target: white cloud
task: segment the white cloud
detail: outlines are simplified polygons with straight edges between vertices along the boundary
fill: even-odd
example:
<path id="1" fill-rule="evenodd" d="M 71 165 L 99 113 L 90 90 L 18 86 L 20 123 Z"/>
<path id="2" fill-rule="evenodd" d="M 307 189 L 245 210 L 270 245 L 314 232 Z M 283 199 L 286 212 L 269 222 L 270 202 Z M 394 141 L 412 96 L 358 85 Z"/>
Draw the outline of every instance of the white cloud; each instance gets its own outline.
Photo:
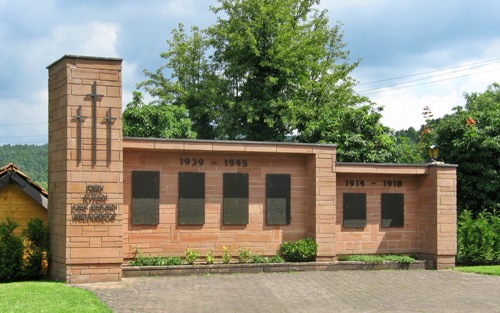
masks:
<path id="1" fill-rule="evenodd" d="M 195 1 L 183 0 L 171 0 L 173 1 L 169 1 L 164 5 L 166 6 L 166 10 L 165 10 L 169 15 L 176 16 L 193 17 L 195 12 L 195 8 L 199 5 L 199 0 L 197 5 L 196 6 Z"/>
<path id="2" fill-rule="evenodd" d="M 41 89 L 29 94 L 33 95 L 26 99 L 10 98 L 0 98 L 0 103 L 2 103 L 2 114 L 0 118 L 0 144 L 14 143 L 19 144 L 41 144 L 46 143 L 48 138 L 47 107 L 47 89 Z"/>
<path id="3" fill-rule="evenodd" d="M 477 63 L 481 60 L 470 60 L 453 68 L 413 77 L 408 77 L 409 80 L 421 78 L 427 78 L 420 81 L 416 81 L 403 85 L 381 89 L 368 96 L 379 105 L 384 106 L 382 123 L 396 130 L 411 127 L 418 128 L 425 122 L 421 114 L 425 106 L 429 106 L 435 118 L 453 113 L 453 107 L 465 105 L 464 93 L 479 92 L 484 92 L 489 85 L 498 80 L 498 75 L 500 71 L 500 61 L 485 63 Z M 427 71 L 422 69 L 420 73 Z"/>
<path id="4" fill-rule="evenodd" d="M 59 25 L 53 28 L 49 35 L 41 40 L 40 44 L 45 52 L 51 54 L 57 53 L 61 55 L 68 54 L 87 55 L 109 57 L 117 57 L 118 55 L 115 45 L 117 37 L 118 25 L 111 23 L 107 23 L 94 21 L 88 23 L 76 25 Z"/>
<path id="5" fill-rule="evenodd" d="M 138 77 L 137 68 L 137 63 L 131 62 L 124 60 L 122 66 L 122 78 L 123 82 L 122 95 L 122 107 L 124 111 L 126 105 L 132 101 L 132 93 L 135 89 L 135 84 L 142 79 Z"/>

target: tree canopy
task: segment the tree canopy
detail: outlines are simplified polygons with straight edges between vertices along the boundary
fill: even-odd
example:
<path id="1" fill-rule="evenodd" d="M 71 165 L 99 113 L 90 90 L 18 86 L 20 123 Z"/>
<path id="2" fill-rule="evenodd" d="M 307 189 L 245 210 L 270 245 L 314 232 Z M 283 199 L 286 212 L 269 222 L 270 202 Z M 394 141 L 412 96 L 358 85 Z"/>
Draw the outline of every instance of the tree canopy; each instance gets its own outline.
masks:
<path id="1" fill-rule="evenodd" d="M 401 150 L 397 150 L 394 133 L 380 122 L 382 108 L 377 107 L 370 100 L 355 93 L 354 88 L 356 81 L 349 75 L 358 65 L 358 60 L 351 63 L 339 22 L 331 27 L 326 11 L 318 9 L 319 0 L 218 0 L 218 6 L 211 7 L 211 11 L 218 16 L 217 22 L 203 30 L 193 26 L 188 34 L 182 24 L 173 30 L 171 39 L 167 41 L 168 50 L 160 55 L 167 63 L 154 72 L 145 70 L 146 80 L 138 84 L 138 88 L 143 88 L 154 99 L 150 106 L 179 107 L 185 109 L 192 124 L 191 130 L 201 139 L 238 139 L 260 141 L 286 141 L 333 143 L 338 145 L 338 161 L 381 162 L 397 162 L 401 160 Z M 131 120 L 128 116 L 128 111 L 138 109 L 131 103 L 124 112 L 124 129 L 130 130 L 129 136 L 140 135 L 139 119 Z M 160 127 L 175 127 L 174 123 Z M 141 114 L 150 114 L 144 108 Z M 176 135 L 185 131 L 174 131 Z M 162 136 L 169 132 L 163 131 Z"/>
<path id="2" fill-rule="evenodd" d="M 4 166 L 10 163 L 12 163 L 18 167 L 20 171 L 21 171 L 27 175 L 34 181 L 46 189 L 48 185 L 48 144 L 40 145 L 10 145 L 8 144 L 0 146 L 0 167 Z"/>
<path id="3" fill-rule="evenodd" d="M 464 107 L 456 107 L 453 114 L 447 115 L 441 119 L 435 129 L 437 142 L 442 150 L 444 160 L 448 163 L 458 164 L 458 189 L 458 198 L 459 210 L 470 210 L 477 213 L 485 209 L 489 210 L 500 209 L 500 85 L 496 83 L 489 86 L 484 93 L 465 93 L 466 103 Z"/>

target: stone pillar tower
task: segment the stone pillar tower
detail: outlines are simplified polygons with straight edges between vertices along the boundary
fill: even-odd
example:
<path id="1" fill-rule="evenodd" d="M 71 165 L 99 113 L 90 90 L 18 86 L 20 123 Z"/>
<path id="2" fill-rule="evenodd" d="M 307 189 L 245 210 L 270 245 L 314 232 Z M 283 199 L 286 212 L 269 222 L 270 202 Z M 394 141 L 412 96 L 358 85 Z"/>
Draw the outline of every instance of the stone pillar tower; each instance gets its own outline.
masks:
<path id="1" fill-rule="evenodd" d="M 49 274 L 52 279 L 74 283 L 83 283 L 103 281 L 117 281 L 121 279 L 122 249 L 122 229 L 123 177 L 122 126 L 122 60 L 114 58 L 102 58 L 66 55 L 47 67 L 49 74 L 49 210 L 50 245 Z"/>

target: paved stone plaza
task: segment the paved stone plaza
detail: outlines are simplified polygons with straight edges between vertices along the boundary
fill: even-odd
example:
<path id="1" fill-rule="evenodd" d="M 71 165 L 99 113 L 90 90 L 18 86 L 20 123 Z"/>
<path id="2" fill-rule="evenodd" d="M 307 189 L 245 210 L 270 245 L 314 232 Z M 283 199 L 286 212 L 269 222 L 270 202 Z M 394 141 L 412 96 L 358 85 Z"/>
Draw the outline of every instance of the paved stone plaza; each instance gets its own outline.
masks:
<path id="1" fill-rule="evenodd" d="M 86 284 L 79 286 L 93 291 L 116 312 L 302 312 L 500 312 L 500 277 L 492 276 L 460 273 L 452 271 L 425 271 L 350 271 L 328 272 L 304 272 L 272 274 L 251 274 L 134 278 L 126 278 L 121 282 Z"/>

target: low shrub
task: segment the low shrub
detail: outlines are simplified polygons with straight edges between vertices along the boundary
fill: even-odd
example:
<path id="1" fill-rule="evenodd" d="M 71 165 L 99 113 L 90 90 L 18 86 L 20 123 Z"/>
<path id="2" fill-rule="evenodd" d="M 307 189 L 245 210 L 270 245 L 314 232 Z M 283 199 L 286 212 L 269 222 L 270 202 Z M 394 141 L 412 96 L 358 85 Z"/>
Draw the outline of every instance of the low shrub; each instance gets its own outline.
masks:
<path id="1" fill-rule="evenodd" d="M 239 249 L 238 254 L 238 259 L 239 263 L 245 263 L 249 262 L 252 258 L 252 254 L 250 250 L 246 248 L 241 248 L 243 249 Z"/>
<path id="2" fill-rule="evenodd" d="M 213 254 L 215 252 L 212 250 L 210 250 L 207 254 L 205 259 L 207 264 L 213 264 L 215 260 L 215 258 Z"/>
<path id="3" fill-rule="evenodd" d="M 40 278 L 46 274 L 48 266 L 49 234 L 48 228 L 41 219 L 36 218 L 30 220 L 26 228 L 23 233 L 25 237 L 24 244 L 25 249 L 24 252 L 24 258 L 25 262 L 24 267 L 24 275 L 31 279 Z"/>
<path id="4" fill-rule="evenodd" d="M 199 252 L 193 250 L 187 249 L 185 258 L 186 262 L 187 263 L 191 265 L 198 260 L 199 256 Z"/>
<path id="5" fill-rule="evenodd" d="M 174 256 L 170 256 L 170 257 L 165 258 L 166 261 L 166 265 L 173 266 L 182 265 L 183 263 L 183 261 L 181 257 Z"/>
<path id="6" fill-rule="evenodd" d="M 18 223 L 8 217 L 5 220 L 0 222 L 0 281 L 8 281 L 33 280 L 42 278 L 46 275 L 48 267 L 49 233 L 48 229 L 43 220 L 35 218 L 29 220 L 27 227 L 23 232 L 23 236 L 16 236 L 13 232 L 18 227 Z"/>
<path id="7" fill-rule="evenodd" d="M 222 260 L 223 263 L 225 264 L 229 264 L 232 258 L 232 254 L 231 253 L 227 247 L 223 247 Z"/>
<path id="8" fill-rule="evenodd" d="M 259 255 L 252 255 L 252 262 L 255 263 L 269 263 L 269 258 Z"/>
<path id="9" fill-rule="evenodd" d="M 495 212 L 491 213 L 487 211 L 479 213 L 475 219 L 471 211 L 463 211 L 459 216 L 458 220 L 457 241 L 457 263 L 464 265 L 477 265 L 500 264 L 500 216 Z"/>
<path id="10" fill-rule="evenodd" d="M 342 255 L 338 257 L 338 261 L 355 261 L 373 263 L 381 263 L 385 261 L 390 261 L 402 263 L 406 264 L 410 264 L 415 262 L 415 258 L 409 256 L 399 255 Z"/>
<path id="11" fill-rule="evenodd" d="M 7 217 L 5 221 L 0 222 L 0 282 L 9 282 L 21 279 L 23 275 L 23 260 L 24 248 L 22 239 L 18 236 L 13 235 L 13 231 L 18 227 L 18 223 Z"/>
<path id="12" fill-rule="evenodd" d="M 285 242 L 281 244 L 280 248 L 284 258 L 288 262 L 305 262 L 314 261 L 318 250 L 318 246 L 316 242 L 312 238 L 308 237 L 309 238 L 302 239 L 295 242 Z"/>
<path id="13" fill-rule="evenodd" d="M 285 259 L 282 257 L 277 253 L 276 254 L 276 255 L 271 258 L 270 261 L 272 263 L 285 263 Z"/>
<path id="14" fill-rule="evenodd" d="M 161 266 L 178 265 L 182 265 L 183 261 L 181 257 L 173 256 L 168 257 L 154 256 L 146 256 L 142 253 L 138 253 L 138 254 L 133 260 L 129 261 L 129 265 L 134 266 Z"/>

